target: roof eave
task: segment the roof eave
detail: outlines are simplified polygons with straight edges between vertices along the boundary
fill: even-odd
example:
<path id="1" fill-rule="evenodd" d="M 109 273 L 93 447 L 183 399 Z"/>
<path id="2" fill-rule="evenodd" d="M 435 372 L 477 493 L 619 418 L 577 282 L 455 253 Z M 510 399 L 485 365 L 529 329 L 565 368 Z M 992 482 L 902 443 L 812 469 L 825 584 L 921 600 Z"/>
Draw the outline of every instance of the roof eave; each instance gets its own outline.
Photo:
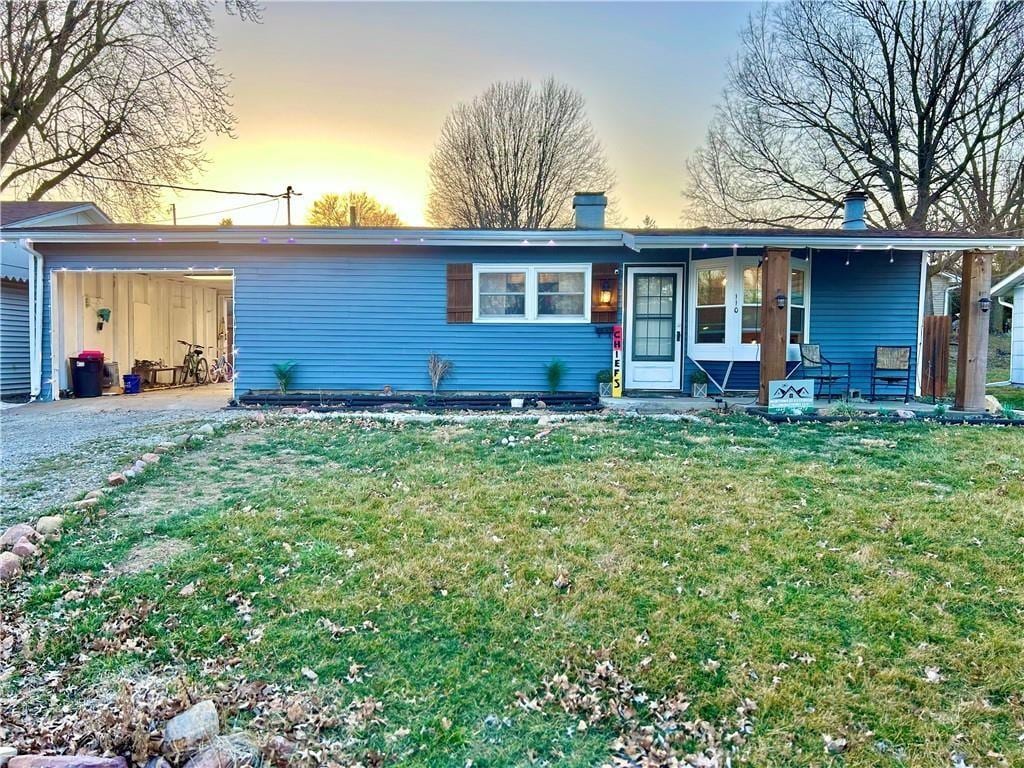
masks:
<path id="1" fill-rule="evenodd" d="M 993 286 L 989 294 L 995 298 L 1008 293 L 1015 289 L 1019 284 L 1024 284 L 1024 267 L 1021 268 L 1012 273 Z"/>
<path id="2" fill-rule="evenodd" d="M 876 235 L 860 238 L 848 235 L 835 236 L 815 234 L 786 233 L 778 235 L 675 235 L 633 235 L 634 249 L 639 250 L 677 248 L 733 247 L 744 248 L 751 247 L 814 248 L 848 250 L 898 250 L 929 251 L 982 249 L 1004 251 L 1010 251 L 1024 248 L 1024 239 L 972 237 L 881 237 Z"/>
<path id="3" fill-rule="evenodd" d="M 199 230 L 152 229 L 104 231 L 98 230 L 39 229 L 10 231 L 7 235 L 40 243 L 199 243 L 299 245 L 395 245 L 431 247 L 488 245 L 492 246 L 553 245 L 618 247 L 623 245 L 622 232 L 615 230 L 516 231 L 504 230 L 389 230 L 282 228 L 234 227 Z"/>
<path id="4" fill-rule="evenodd" d="M 925 236 L 857 236 L 789 233 L 745 235 L 740 233 L 716 234 L 641 235 L 614 229 L 590 230 L 500 230 L 360 229 L 228 226 L 199 229 L 177 228 L 109 229 L 37 228 L 8 227 L 1 230 L 7 239 L 25 239 L 40 243 L 88 243 L 105 244 L 128 243 L 188 243 L 381 246 L 393 245 L 435 247 L 442 246 L 561 246 L 626 247 L 638 252 L 648 250 L 715 247 L 758 248 L 762 247 L 811 248 L 846 250 L 891 250 L 932 251 L 981 249 L 1007 251 L 1024 248 L 1024 239 L 1016 238 Z"/>

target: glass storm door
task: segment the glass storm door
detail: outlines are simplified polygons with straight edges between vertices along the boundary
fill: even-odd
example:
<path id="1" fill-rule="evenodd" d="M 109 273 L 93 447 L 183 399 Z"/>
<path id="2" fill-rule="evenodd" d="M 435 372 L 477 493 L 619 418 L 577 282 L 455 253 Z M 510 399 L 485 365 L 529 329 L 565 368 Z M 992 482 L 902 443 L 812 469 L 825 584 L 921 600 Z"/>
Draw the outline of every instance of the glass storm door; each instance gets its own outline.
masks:
<path id="1" fill-rule="evenodd" d="M 681 386 L 682 310 L 683 269 L 674 267 L 638 267 L 627 270 L 628 309 L 625 342 L 626 351 L 625 388 L 679 390 Z"/>

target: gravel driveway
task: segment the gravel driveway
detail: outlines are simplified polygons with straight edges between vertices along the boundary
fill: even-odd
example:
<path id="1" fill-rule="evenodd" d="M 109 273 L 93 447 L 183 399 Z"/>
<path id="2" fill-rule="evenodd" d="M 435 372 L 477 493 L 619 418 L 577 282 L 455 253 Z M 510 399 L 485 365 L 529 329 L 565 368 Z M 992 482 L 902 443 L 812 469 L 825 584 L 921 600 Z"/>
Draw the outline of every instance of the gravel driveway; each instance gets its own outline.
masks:
<path id="1" fill-rule="evenodd" d="M 230 385 L 210 385 L 195 389 L 176 389 L 130 397 L 120 396 L 32 404 L 4 408 L 0 413 L 0 477 L 2 492 L 0 508 L 0 529 L 14 522 L 26 521 L 103 483 L 107 474 L 123 465 L 142 451 L 202 423 L 231 420 L 238 413 L 223 410 L 230 397 Z"/>

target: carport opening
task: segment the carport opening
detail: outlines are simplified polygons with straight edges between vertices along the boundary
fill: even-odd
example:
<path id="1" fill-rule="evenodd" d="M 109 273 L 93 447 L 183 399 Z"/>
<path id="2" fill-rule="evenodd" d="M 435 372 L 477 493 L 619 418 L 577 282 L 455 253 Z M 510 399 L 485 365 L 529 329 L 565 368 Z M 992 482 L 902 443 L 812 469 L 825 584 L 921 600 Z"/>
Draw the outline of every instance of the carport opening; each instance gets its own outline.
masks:
<path id="1" fill-rule="evenodd" d="M 191 391 L 209 395 L 211 386 L 223 391 L 225 403 L 234 398 L 235 365 L 234 278 L 233 270 L 79 270 L 63 269 L 52 272 L 52 306 L 53 379 L 60 398 L 74 396 L 74 371 L 82 352 L 97 350 L 104 354 L 104 372 L 101 396 L 125 395 L 127 374 L 139 377 L 142 398 L 148 393 L 174 389 L 186 396 Z"/>

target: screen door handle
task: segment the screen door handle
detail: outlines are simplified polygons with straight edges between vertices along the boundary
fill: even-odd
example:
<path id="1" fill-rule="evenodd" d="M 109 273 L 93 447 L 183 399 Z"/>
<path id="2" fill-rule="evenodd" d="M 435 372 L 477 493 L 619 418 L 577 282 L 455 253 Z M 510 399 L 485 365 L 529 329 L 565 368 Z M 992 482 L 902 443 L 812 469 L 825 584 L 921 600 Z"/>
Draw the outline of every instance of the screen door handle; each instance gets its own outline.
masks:
<path id="1" fill-rule="evenodd" d="M 682 341 L 681 340 L 681 331 L 677 329 L 676 334 L 676 342 Z"/>

